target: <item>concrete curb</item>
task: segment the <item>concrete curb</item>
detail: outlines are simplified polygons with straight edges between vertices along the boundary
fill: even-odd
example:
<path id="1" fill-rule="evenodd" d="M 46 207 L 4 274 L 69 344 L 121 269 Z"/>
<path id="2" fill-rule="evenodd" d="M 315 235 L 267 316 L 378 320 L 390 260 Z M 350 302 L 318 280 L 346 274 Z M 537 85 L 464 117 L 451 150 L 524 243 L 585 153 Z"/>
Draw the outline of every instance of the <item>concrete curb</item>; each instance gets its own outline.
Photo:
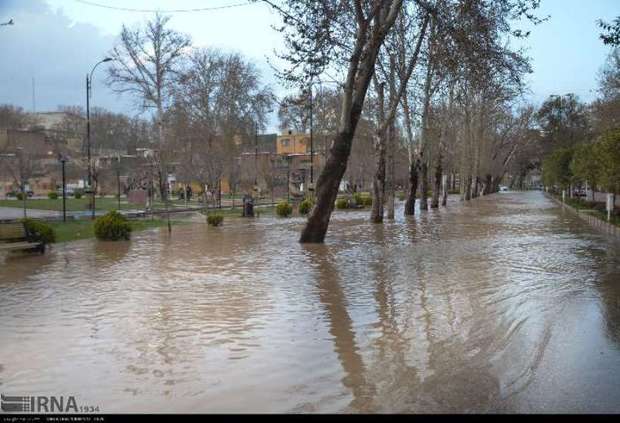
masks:
<path id="1" fill-rule="evenodd" d="M 620 228 L 601 219 L 587 212 L 580 211 L 569 205 L 562 202 L 551 195 L 545 192 L 545 196 L 561 206 L 563 209 L 567 209 L 578 216 L 581 219 L 587 222 L 594 228 L 600 232 L 604 233 L 620 240 Z"/>

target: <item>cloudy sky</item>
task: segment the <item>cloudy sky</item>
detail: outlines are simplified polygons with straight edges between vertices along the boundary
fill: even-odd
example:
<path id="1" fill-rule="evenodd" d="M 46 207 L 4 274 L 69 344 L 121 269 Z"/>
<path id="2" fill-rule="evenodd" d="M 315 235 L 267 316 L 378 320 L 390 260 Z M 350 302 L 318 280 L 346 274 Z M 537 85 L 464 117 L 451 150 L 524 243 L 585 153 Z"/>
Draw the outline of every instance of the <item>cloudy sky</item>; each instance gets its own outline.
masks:
<path id="1" fill-rule="evenodd" d="M 0 23 L 13 17 L 15 26 L 0 26 L 0 104 L 8 103 L 20 106 L 27 110 L 33 110 L 33 77 L 35 82 L 35 106 L 37 111 L 52 111 L 59 105 L 85 105 L 85 75 L 113 46 L 123 24 L 133 26 L 145 22 L 152 14 L 138 11 L 118 10 L 95 6 L 97 4 L 120 8 L 169 10 L 227 6 L 231 7 L 191 13 L 173 12 L 171 26 L 192 36 L 194 45 L 216 47 L 241 52 L 249 59 L 256 62 L 265 79 L 280 92 L 267 61 L 282 44 L 278 33 L 270 27 L 278 22 L 278 17 L 265 4 L 236 0 L 0 0 Z M 592 100 L 595 96 L 597 73 L 610 50 L 598 38 L 597 19 L 609 20 L 620 14 L 620 0 L 543 0 L 539 15 L 550 15 L 550 21 L 533 28 L 526 45 L 535 72 L 529 77 L 531 93 L 528 100 L 539 103 L 550 94 L 576 93 L 584 100 Z M 92 103 L 114 111 L 137 114 L 131 99 L 119 97 L 103 84 L 103 64 L 95 72 Z"/>

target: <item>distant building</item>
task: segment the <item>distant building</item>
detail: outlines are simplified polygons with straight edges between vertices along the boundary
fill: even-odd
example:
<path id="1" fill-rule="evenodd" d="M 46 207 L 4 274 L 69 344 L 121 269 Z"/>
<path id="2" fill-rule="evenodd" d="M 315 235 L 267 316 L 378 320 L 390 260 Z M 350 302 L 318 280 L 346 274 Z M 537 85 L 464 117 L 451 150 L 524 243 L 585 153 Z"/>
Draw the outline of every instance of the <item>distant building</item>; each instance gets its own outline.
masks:
<path id="1" fill-rule="evenodd" d="M 0 152 L 2 156 L 0 164 L 0 195 L 5 195 L 9 192 L 19 191 L 20 187 L 16 180 L 19 176 L 14 174 L 19 167 L 19 160 L 24 160 L 24 168 L 28 168 L 28 185 L 27 189 L 33 191 L 35 195 L 44 195 L 56 188 L 56 179 L 51 175 L 58 166 L 58 154 L 63 151 L 63 146 L 55 142 L 40 131 L 5 129 L 0 129 Z"/>
<path id="2" fill-rule="evenodd" d="M 31 114 L 35 121 L 34 127 L 42 131 L 47 135 L 62 141 L 68 150 L 77 153 L 81 151 L 83 147 L 85 134 L 78 133 L 74 130 L 67 131 L 66 129 L 62 129 L 63 125 L 66 121 L 83 122 L 85 119 L 78 114 L 58 111 L 56 112 L 39 112 Z"/>
<path id="3" fill-rule="evenodd" d="M 57 128 L 67 117 L 72 117 L 75 115 L 65 112 L 38 112 L 32 114 L 36 121 L 36 126 L 42 127 L 43 129 L 48 130 Z"/>
<path id="4" fill-rule="evenodd" d="M 310 152 L 310 138 L 308 134 L 302 133 L 290 133 L 285 135 L 281 135 L 277 137 L 277 147 L 276 152 L 278 155 L 299 154 L 304 154 Z"/>

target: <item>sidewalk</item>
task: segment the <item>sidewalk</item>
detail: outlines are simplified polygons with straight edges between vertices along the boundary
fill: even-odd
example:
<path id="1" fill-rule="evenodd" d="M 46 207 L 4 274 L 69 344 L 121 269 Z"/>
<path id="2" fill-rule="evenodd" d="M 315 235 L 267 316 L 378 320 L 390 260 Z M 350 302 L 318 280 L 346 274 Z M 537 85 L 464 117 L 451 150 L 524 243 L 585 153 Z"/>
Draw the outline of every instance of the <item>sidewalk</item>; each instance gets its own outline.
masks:
<path id="1" fill-rule="evenodd" d="M 568 210 L 597 230 L 606 234 L 620 239 L 620 228 L 600 218 L 592 213 L 592 211 L 584 210 L 579 210 L 563 202 L 559 199 L 544 191 L 545 196 L 553 201 L 565 210 Z"/>

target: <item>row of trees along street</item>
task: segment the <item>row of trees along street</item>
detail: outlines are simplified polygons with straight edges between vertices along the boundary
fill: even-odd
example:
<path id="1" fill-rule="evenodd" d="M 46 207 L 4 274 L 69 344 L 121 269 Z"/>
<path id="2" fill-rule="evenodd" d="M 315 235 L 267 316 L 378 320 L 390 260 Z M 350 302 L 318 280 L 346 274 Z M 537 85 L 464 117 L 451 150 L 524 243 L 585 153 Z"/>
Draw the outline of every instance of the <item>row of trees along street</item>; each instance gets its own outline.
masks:
<path id="1" fill-rule="evenodd" d="M 526 37 L 527 33 L 512 26 L 524 20 L 536 24 L 543 21 L 534 14 L 539 2 L 527 0 L 503 1 L 466 1 L 462 0 L 406 1 L 299 2 L 291 1 L 267 2 L 282 15 L 284 25 L 280 28 L 288 48 L 280 56 L 291 65 L 279 73 L 282 80 L 300 87 L 307 87 L 327 78 L 339 81 L 340 104 L 325 167 L 317 180 L 316 203 L 299 238 L 303 242 L 323 242 L 339 187 L 355 144 L 355 136 L 359 122 L 367 122 L 373 138 L 375 167 L 371 220 L 378 223 L 394 215 L 395 168 L 396 156 L 406 150 L 409 170 L 405 214 L 413 214 L 416 192 L 420 190 L 421 208 L 439 207 L 442 175 L 458 175 L 464 201 L 495 191 L 517 151 L 529 143 L 533 120 L 533 108 L 519 105 L 524 88 L 523 76 L 531 70 L 521 51 L 510 48 L 509 39 Z M 432 183 L 433 197 L 428 205 L 427 198 Z"/>
<path id="2" fill-rule="evenodd" d="M 498 191 L 500 181 L 509 176 L 512 187 L 522 187 L 528 172 L 543 169 L 547 186 L 587 180 L 617 191 L 617 164 L 612 153 L 617 146 L 618 110 L 618 52 L 613 52 L 601 78 L 601 97 L 592 104 L 582 105 L 575 96 L 551 97 L 539 110 L 522 99 L 527 88 L 523 78 L 532 70 L 523 50 L 513 47 L 530 33 L 522 28 L 543 23 L 548 18 L 536 16 L 539 0 L 474 0 L 306 1 L 264 1 L 282 16 L 281 32 L 286 46 L 277 56 L 285 64 L 276 75 L 291 94 L 278 101 L 269 85 L 264 84 L 255 65 L 236 53 L 193 47 L 190 37 L 169 28 L 169 17 L 157 15 L 143 27 L 122 29 L 118 45 L 112 50 L 107 82 L 116 92 L 131 95 L 140 111 L 151 111 L 152 119 L 129 118 L 100 110 L 93 113 L 94 145 L 121 147 L 131 142 L 152 148 L 151 164 L 162 199 L 168 199 L 166 178 L 172 166 L 179 182 L 197 181 L 215 191 L 225 176 L 234 192 L 242 179 L 255 180 L 260 171 L 266 180 L 274 175 L 260 167 L 242 168 L 238 159 L 245 146 L 253 146 L 257 132 L 265 130 L 271 112 L 277 108 L 281 131 L 313 132 L 315 152 L 325 156 L 325 163 L 316 180 L 315 201 L 299 241 L 323 243 L 343 178 L 355 187 L 372 189 L 373 203 L 370 219 L 377 223 L 394 216 L 395 191 L 405 190 L 405 215 L 414 215 L 416 197 L 420 199 L 420 211 L 446 204 L 446 192 L 458 189 L 463 201 Z M 617 45 L 617 23 L 601 23 L 604 42 Z M 60 131 L 82 133 L 83 120 L 66 121 Z M 75 117 L 84 114 L 75 108 Z"/>
<path id="3" fill-rule="evenodd" d="M 544 158 L 542 165 L 544 185 L 560 190 L 568 190 L 571 196 L 575 187 L 583 188 L 587 186 L 595 190 L 616 194 L 620 192 L 620 49 L 616 48 L 611 53 L 600 74 L 599 87 L 600 97 L 590 104 L 581 103 L 575 95 L 555 96 L 547 100 L 538 112 L 538 117 L 542 132 L 539 150 L 532 152 Z"/>

